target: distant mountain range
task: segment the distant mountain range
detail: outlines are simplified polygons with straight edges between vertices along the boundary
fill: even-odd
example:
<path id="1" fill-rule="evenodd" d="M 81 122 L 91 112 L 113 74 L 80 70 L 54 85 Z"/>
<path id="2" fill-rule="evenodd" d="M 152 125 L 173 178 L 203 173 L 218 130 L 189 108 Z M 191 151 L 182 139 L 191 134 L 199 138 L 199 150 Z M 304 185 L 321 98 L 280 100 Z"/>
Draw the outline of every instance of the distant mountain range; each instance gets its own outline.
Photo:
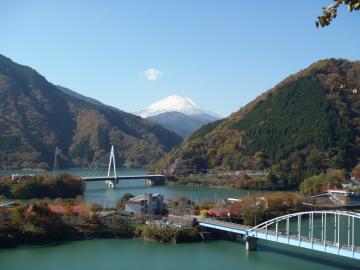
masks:
<path id="1" fill-rule="evenodd" d="M 111 145 L 115 146 L 118 164 L 146 165 L 159 159 L 168 151 L 181 142 L 181 137 L 172 132 L 139 117 L 105 105 L 98 101 L 78 94 L 71 90 L 51 84 L 41 75 L 29 67 L 17 64 L 4 56 L 0 55 L 0 168 L 48 168 L 52 166 L 54 157 L 54 152 L 56 145 L 60 150 L 60 166 L 78 166 L 93 160 L 108 153 Z"/>
<path id="2" fill-rule="evenodd" d="M 205 109 L 200 105 L 196 103 L 189 98 L 180 96 L 173 95 L 152 104 L 146 109 L 135 113 L 174 132 L 185 138 L 205 124 L 218 120 L 221 117 L 212 112 Z"/>
<path id="3" fill-rule="evenodd" d="M 174 149 L 158 163 L 163 167 L 170 167 L 177 162 L 180 171 L 189 173 L 206 169 L 236 170 L 247 169 L 269 170 L 277 176 L 270 179 L 274 185 L 280 185 L 284 187 L 296 187 L 304 178 L 325 171 L 330 168 L 351 168 L 359 162 L 360 154 L 360 61 L 353 62 L 341 59 L 320 60 L 305 69 L 287 78 L 271 89 L 228 117 L 211 123 L 204 126 L 190 136 L 182 146 Z"/>

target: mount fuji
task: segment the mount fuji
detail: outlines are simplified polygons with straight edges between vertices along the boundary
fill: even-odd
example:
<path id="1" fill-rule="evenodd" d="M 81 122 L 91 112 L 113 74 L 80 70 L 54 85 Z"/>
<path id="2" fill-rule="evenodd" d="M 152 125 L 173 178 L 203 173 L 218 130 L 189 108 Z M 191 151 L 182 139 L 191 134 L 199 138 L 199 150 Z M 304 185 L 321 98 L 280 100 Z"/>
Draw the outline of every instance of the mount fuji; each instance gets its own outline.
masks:
<path id="1" fill-rule="evenodd" d="M 176 133 L 185 138 L 205 124 L 215 121 L 221 118 L 220 116 L 206 109 L 189 98 L 187 97 L 173 95 L 158 101 L 152 104 L 146 109 L 136 112 L 136 114 L 160 125 Z"/>

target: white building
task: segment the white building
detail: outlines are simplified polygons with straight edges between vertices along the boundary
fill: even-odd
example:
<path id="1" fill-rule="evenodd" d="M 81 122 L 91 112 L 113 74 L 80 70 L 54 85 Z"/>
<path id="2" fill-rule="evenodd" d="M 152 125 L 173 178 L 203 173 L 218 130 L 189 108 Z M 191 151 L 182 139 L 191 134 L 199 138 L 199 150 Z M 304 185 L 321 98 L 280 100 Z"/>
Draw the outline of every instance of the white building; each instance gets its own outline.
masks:
<path id="1" fill-rule="evenodd" d="M 135 197 L 132 198 L 126 202 L 125 207 L 125 211 L 133 214 L 150 215 L 159 215 L 163 213 L 165 207 L 164 206 L 164 198 L 162 195 L 158 194 L 145 193 L 145 194 Z"/>
<path id="2" fill-rule="evenodd" d="M 105 211 L 101 211 L 97 212 L 97 213 L 102 224 L 107 225 L 127 224 L 130 224 L 131 222 L 131 215 L 124 211 L 114 210 L 109 210 Z"/>

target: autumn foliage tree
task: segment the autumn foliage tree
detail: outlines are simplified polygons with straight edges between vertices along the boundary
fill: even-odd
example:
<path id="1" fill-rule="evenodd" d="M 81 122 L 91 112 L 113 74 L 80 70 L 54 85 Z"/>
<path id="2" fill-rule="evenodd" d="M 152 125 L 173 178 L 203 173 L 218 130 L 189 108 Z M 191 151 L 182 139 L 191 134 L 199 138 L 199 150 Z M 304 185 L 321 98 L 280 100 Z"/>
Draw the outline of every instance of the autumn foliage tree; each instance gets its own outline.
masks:
<path id="1" fill-rule="evenodd" d="M 290 213 L 297 212 L 301 210 L 303 206 L 302 204 L 303 198 L 300 194 L 293 192 L 275 192 L 271 193 L 262 194 L 261 196 L 255 195 L 242 198 L 242 200 L 231 205 L 229 209 L 234 216 L 240 219 L 240 220 L 244 225 L 253 226 L 261 223 L 272 218 Z"/>
<path id="2" fill-rule="evenodd" d="M 117 201 L 116 205 L 118 209 L 120 209 L 124 208 L 127 201 L 134 197 L 134 195 L 130 193 L 126 193 Z"/>
<path id="3" fill-rule="evenodd" d="M 346 5 L 348 9 L 349 12 L 352 12 L 354 10 L 360 10 L 360 0 L 335 0 L 334 3 L 326 7 L 323 7 L 323 14 L 317 18 L 316 22 L 316 26 L 319 27 L 319 26 L 323 27 L 327 26 L 337 17 L 338 9 L 341 5 Z"/>
<path id="4" fill-rule="evenodd" d="M 57 217 L 55 213 L 50 210 L 47 203 L 43 201 L 39 201 L 30 207 L 28 211 L 26 211 L 25 219 L 31 224 L 38 227 L 45 227 L 53 224 L 57 222 Z"/>
<path id="5" fill-rule="evenodd" d="M 341 188 L 341 185 L 348 176 L 346 172 L 343 170 L 331 170 L 331 171 L 317 175 L 315 175 L 305 179 L 300 185 L 300 189 L 303 194 L 314 194 L 324 192 L 329 189 L 336 188 Z"/>
<path id="6" fill-rule="evenodd" d="M 82 195 L 85 189 L 86 185 L 83 180 L 69 174 L 63 174 L 58 176 L 46 175 L 26 176 L 16 179 L 12 180 L 11 177 L 4 177 L 0 179 L 0 195 L 3 195 L 9 198 L 18 199 L 46 198 L 44 197 L 52 198 L 74 198 L 79 195 Z"/>

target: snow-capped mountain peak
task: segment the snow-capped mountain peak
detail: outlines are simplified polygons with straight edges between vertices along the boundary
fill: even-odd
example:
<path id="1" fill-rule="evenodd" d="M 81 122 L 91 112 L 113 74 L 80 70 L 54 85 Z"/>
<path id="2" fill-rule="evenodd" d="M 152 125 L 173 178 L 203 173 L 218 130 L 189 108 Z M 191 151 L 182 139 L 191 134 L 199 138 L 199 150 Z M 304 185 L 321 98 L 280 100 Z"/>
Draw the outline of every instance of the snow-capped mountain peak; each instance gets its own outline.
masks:
<path id="1" fill-rule="evenodd" d="M 173 95 L 158 101 L 152 104 L 146 109 L 139 112 L 137 114 L 144 118 L 145 118 L 157 115 L 168 112 L 180 112 L 187 115 L 192 115 L 207 114 L 216 118 L 220 117 L 214 113 L 210 112 L 205 109 L 200 105 L 194 102 L 194 101 L 187 97 Z"/>

